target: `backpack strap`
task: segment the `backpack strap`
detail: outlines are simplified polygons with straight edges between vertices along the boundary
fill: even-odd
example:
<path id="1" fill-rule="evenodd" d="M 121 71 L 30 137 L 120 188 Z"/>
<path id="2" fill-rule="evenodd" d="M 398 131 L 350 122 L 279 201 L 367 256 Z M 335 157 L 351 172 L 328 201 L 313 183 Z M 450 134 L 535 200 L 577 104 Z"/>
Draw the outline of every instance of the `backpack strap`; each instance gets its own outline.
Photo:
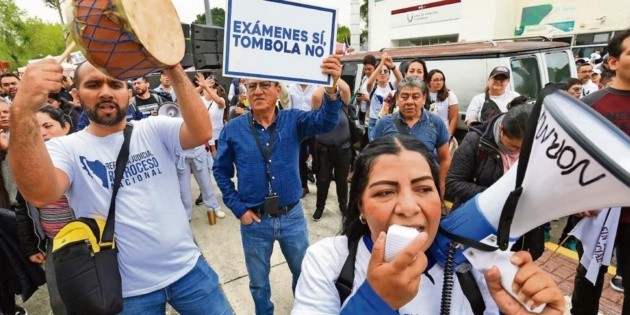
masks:
<path id="1" fill-rule="evenodd" d="M 493 117 L 499 114 L 501 114 L 501 110 L 497 104 L 490 98 L 488 90 L 487 92 L 486 90 L 484 102 L 480 111 L 478 119 L 481 123 L 482 122 L 489 120 Z"/>
<path id="2" fill-rule="evenodd" d="M 410 133 L 409 131 L 401 120 L 400 118 L 400 114 L 399 113 L 396 115 L 392 115 L 392 120 L 397 129 L 400 134 L 405 135 L 409 135 Z"/>
<path id="3" fill-rule="evenodd" d="M 371 104 L 371 101 L 374 95 L 376 90 L 377 85 L 375 82 L 375 86 L 374 84 L 372 91 L 370 93 L 369 98 Z"/>
<path id="4" fill-rule="evenodd" d="M 340 300 L 340 306 L 342 305 L 352 292 L 353 284 L 355 275 L 354 273 L 356 258 L 357 251 L 359 242 L 361 238 L 352 241 L 348 239 L 348 247 L 349 253 L 343 266 L 338 278 L 335 282 L 335 286 L 339 294 Z"/>
<path id="5" fill-rule="evenodd" d="M 158 106 L 161 106 L 164 101 L 162 97 L 156 93 L 150 93 L 153 95 L 157 102 Z"/>
<path id="6" fill-rule="evenodd" d="M 111 247 L 113 244 L 114 235 L 115 217 L 116 197 L 121 184 L 122 179 L 129 155 L 130 140 L 133 128 L 133 125 L 127 124 L 123 132 L 124 139 L 116 161 L 115 174 L 109 210 L 101 241 L 103 243 L 110 243 Z"/>
<path id="7" fill-rule="evenodd" d="M 472 268 L 467 270 L 457 271 L 456 274 L 464 295 L 467 299 L 470 305 L 474 315 L 483 315 L 486 308 L 485 302 L 482 295 L 478 285 L 472 273 Z M 469 264 L 466 268 L 470 268 Z"/>

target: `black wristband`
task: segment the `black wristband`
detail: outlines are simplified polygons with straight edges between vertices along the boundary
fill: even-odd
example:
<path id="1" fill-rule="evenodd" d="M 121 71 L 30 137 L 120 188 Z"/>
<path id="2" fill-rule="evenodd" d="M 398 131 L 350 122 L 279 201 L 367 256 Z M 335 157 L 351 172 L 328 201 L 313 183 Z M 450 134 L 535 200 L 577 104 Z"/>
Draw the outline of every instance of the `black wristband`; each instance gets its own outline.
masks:
<path id="1" fill-rule="evenodd" d="M 391 68 L 388 69 L 391 71 L 392 71 L 396 69 L 396 65 L 395 65 Z"/>

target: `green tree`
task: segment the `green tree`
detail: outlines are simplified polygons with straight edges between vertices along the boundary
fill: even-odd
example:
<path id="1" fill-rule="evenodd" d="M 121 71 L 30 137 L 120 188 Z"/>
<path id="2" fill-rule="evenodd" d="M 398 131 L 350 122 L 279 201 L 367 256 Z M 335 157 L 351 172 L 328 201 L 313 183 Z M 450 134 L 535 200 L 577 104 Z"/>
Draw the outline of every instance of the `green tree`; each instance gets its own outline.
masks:
<path id="1" fill-rule="evenodd" d="M 200 14 L 197 14 L 196 17 L 195 21 L 192 22 L 192 24 L 205 24 L 206 22 L 206 18 L 204 13 Z"/>
<path id="2" fill-rule="evenodd" d="M 0 0 L 0 58 L 5 59 L 10 59 L 12 68 L 19 66 L 19 59 L 24 53 L 23 45 L 29 41 L 29 38 L 25 35 L 27 28 L 26 24 L 21 17 L 27 15 L 23 10 L 19 9 L 12 0 Z"/>
<path id="3" fill-rule="evenodd" d="M 339 25 L 338 26 L 336 40 L 337 42 L 344 43 L 344 42 L 347 37 L 349 45 L 351 42 L 351 34 L 350 30 L 347 26 Z"/>
<path id="4" fill-rule="evenodd" d="M 62 6 L 65 1 L 66 0 L 43 0 L 46 6 L 52 8 L 52 9 L 56 9 L 59 15 L 60 22 L 62 26 L 66 24 L 64 20 L 62 9 Z"/>
<path id="5" fill-rule="evenodd" d="M 212 25 L 214 26 L 225 27 L 225 10 L 222 8 L 215 7 L 210 10 L 212 17 Z M 192 23 L 195 24 L 206 24 L 206 18 L 204 13 L 196 15 L 196 20 Z"/>
<path id="6" fill-rule="evenodd" d="M 368 38 L 368 31 L 369 21 L 368 8 L 369 8 L 368 4 L 368 0 L 364 0 L 362 5 L 360 7 L 360 15 L 361 19 L 365 22 L 365 27 L 362 31 L 360 35 L 360 40 L 361 44 L 365 44 L 367 42 Z"/>
<path id="7" fill-rule="evenodd" d="M 59 55 L 65 48 L 63 32 L 59 24 L 53 24 L 45 23 L 39 19 L 29 18 L 25 20 L 22 17 L 26 16 L 26 12 L 18 8 L 12 0 L 0 0 L 0 59 L 5 59 L 11 61 L 11 67 L 15 69 L 26 64 L 28 60 L 45 57 L 47 55 Z"/>

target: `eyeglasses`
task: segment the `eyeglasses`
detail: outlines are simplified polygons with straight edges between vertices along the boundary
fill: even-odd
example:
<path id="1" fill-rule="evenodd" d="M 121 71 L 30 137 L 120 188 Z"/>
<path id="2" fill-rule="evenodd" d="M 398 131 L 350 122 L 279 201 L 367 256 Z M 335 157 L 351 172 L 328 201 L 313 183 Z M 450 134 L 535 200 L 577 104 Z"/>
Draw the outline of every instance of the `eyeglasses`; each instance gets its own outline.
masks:
<path id="1" fill-rule="evenodd" d="M 389 70 L 381 70 L 380 74 L 389 74 Z"/>
<path id="2" fill-rule="evenodd" d="M 269 90 L 272 85 L 272 82 L 270 81 L 262 81 L 260 82 L 253 82 L 245 84 L 246 87 L 248 92 L 252 92 L 256 90 L 259 85 L 262 90 Z"/>

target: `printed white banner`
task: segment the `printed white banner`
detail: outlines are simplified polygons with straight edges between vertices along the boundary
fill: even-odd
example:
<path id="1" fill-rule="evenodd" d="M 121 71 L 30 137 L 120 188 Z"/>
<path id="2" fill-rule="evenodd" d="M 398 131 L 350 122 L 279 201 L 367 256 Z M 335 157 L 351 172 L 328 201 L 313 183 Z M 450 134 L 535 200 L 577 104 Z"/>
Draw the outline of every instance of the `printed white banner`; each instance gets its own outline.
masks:
<path id="1" fill-rule="evenodd" d="M 582 242 L 584 252 L 580 262 L 587 270 L 586 278 L 594 284 L 595 284 L 599 270 L 602 265 L 609 266 L 611 261 L 620 215 L 620 207 L 614 208 L 606 208 L 601 210 L 596 216 L 592 217 L 582 218 L 570 234 L 573 235 Z"/>
<path id="2" fill-rule="evenodd" d="M 279 0 L 229 0 L 228 5 L 225 35 L 223 76 L 241 77 L 331 86 L 332 78 L 321 73 L 320 65 L 323 59 L 334 52 L 336 40 L 337 16 L 335 9 Z"/>

